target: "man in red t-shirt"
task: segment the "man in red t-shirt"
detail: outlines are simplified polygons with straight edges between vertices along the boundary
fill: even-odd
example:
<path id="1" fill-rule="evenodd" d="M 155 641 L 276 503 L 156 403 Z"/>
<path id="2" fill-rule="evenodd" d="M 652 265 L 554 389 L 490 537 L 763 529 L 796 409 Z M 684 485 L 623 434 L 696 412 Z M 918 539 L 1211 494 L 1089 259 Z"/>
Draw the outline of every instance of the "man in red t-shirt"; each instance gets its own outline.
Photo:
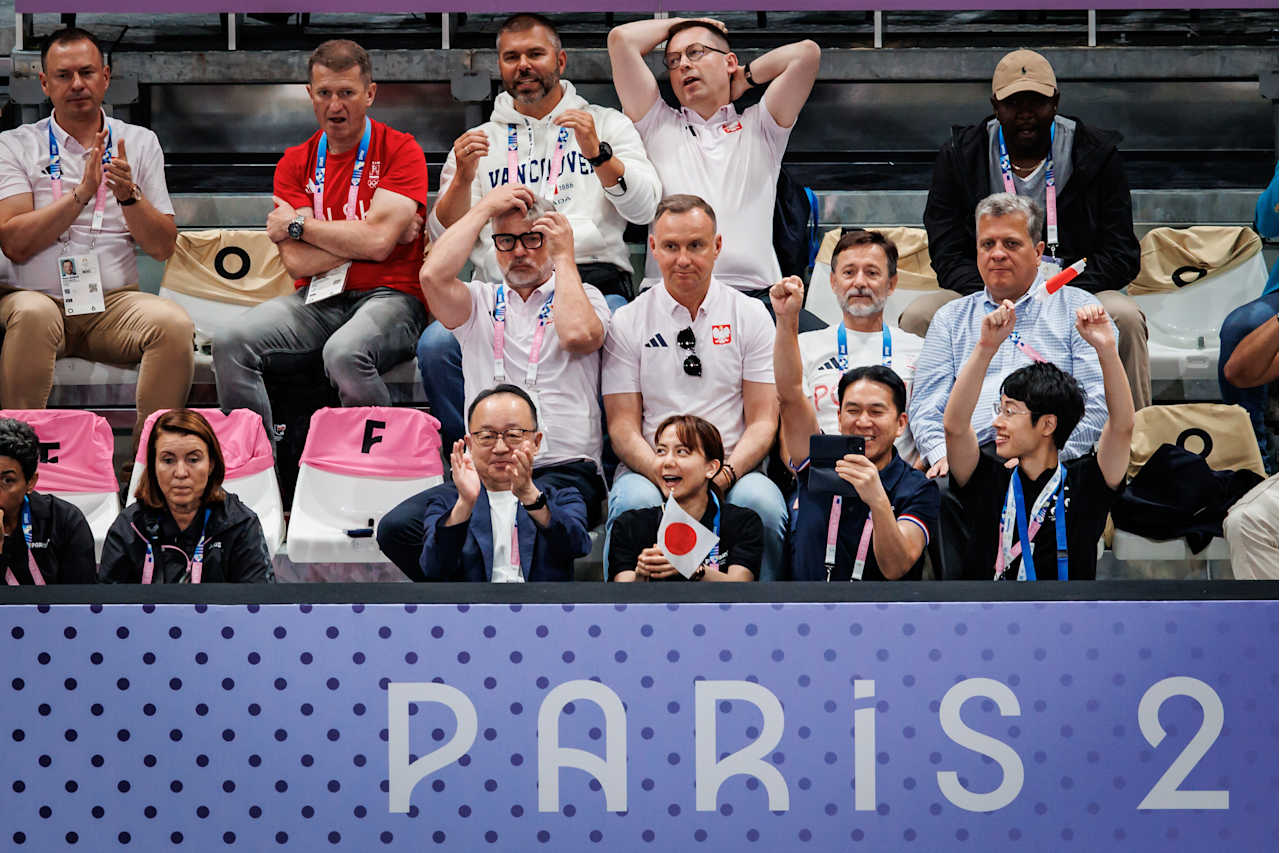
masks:
<path id="1" fill-rule="evenodd" d="M 410 358 L 428 316 L 417 274 L 424 254 L 422 227 L 426 212 L 427 173 L 423 151 L 412 136 L 365 117 L 377 94 L 368 53 L 350 40 L 332 40 L 320 45 L 310 57 L 308 91 L 320 129 L 305 143 L 285 150 L 274 173 L 274 208 L 266 222 L 267 233 L 276 244 L 285 267 L 296 279 L 294 293 L 254 306 L 238 323 L 218 335 L 212 348 L 221 408 L 247 408 L 259 413 L 273 436 L 271 407 L 263 381 L 263 371 L 288 369 L 302 358 L 321 352 L 325 371 L 345 406 L 391 404 L 381 373 Z"/>

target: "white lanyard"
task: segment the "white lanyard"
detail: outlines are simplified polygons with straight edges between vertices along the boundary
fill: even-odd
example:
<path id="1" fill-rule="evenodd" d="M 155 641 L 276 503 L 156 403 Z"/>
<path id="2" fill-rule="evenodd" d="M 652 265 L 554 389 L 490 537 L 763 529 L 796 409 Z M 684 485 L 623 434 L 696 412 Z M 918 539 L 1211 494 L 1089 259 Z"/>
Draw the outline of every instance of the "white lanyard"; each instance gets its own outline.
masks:
<path id="1" fill-rule="evenodd" d="M 50 157 L 49 168 L 53 198 L 56 203 L 63 195 L 60 149 L 54 131 L 54 118 L 51 117 L 47 126 Z M 99 184 L 96 196 L 91 227 L 91 237 L 95 237 L 101 229 L 103 223 L 106 200 L 107 185 L 104 177 Z M 110 152 L 113 140 L 113 132 L 104 115 L 103 120 L 108 133 L 107 143 L 102 155 L 102 166 L 108 165 L 111 159 Z M 70 243 L 69 233 L 64 235 L 63 242 Z"/>
<path id="2" fill-rule="evenodd" d="M 505 366 L 505 319 L 507 311 L 505 285 L 499 284 L 495 294 L 494 323 L 494 384 L 501 384 L 506 381 Z M 537 324 L 531 345 L 526 373 L 526 382 L 531 387 L 536 385 L 539 357 L 544 338 L 547 321 L 552 311 L 554 295 L 554 290 L 546 298 L 537 316 Z"/>

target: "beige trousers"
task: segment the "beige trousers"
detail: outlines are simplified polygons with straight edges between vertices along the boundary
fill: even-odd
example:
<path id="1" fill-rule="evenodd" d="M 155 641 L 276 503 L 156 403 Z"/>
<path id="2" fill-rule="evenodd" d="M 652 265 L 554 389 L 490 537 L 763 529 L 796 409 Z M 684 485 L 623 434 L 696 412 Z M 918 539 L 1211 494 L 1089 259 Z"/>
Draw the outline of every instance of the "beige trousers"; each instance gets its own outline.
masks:
<path id="1" fill-rule="evenodd" d="M 1232 571 L 1236 579 L 1274 580 L 1280 574 L 1278 536 L 1280 532 L 1277 521 L 1280 516 L 1280 476 L 1273 475 L 1238 500 L 1231 508 L 1223 524 L 1225 538 L 1229 546 Z"/>
<path id="2" fill-rule="evenodd" d="M 5 331 L 0 358 L 0 405 L 7 409 L 40 409 L 46 406 L 53 382 L 56 357 L 77 357 L 105 363 L 140 366 L 137 387 L 137 418 L 133 432 L 135 441 L 147 416 L 158 409 L 185 407 L 194 369 L 193 323 L 183 308 L 172 301 L 131 288 L 116 289 L 105 294 L 103 313 L 65 317 L 62 302 L 39 291 L 0 289 L 0 325 Z"/>
<path id="3" fill-rule="evenodd" d="M 1145 318 L 1135 300 L 1120 291 L 1105 291 L 1095 294 L 1116 325 L 1118 332 L 1117 348 L 1129 382 L 1136 410 L 1150 405 L 1152 399 L 1148 345 L 1148 333 Z M 902 313 L 897 323 L 903 330 L 924 337 L 936 311 L 948 302 L 958 298 L 960 294 L 947 290 L 940 290 L 917 297 Z"/>

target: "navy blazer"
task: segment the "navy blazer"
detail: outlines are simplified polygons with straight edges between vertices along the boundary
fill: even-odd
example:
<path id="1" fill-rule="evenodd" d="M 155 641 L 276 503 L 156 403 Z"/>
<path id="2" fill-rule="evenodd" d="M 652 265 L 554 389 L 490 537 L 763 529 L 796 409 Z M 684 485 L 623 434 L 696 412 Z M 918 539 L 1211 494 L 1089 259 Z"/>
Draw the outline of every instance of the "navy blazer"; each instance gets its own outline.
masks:
<path id="1" fill-rule="evenodd" d="M 450 483 L 429 490 L 424 515 L 425 540 L 419 563 L 422 576 L 414 580 L 489 582 L 492 576 L 493 550 L 491 513 L 487 490 L 482 490 L 467 523 L 447 527 L 446 522 L 458 497 L 457 489 Z M 547 498 L 551 519 L 548 528 L 540 528 L 521 505 L 516 507 L 521 569 L 527 582 L 568 581 L 573 579 L 573 560 L 590 552 L 585 502 L 576 489 L 556 489 L 549 486 L 541 490 Z"/>

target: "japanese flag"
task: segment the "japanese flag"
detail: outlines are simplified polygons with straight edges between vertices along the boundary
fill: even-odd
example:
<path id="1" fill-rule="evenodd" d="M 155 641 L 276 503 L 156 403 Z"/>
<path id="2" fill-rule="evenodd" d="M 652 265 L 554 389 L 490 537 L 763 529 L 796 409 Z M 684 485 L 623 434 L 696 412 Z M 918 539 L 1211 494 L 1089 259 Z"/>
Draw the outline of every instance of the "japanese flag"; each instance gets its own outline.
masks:
<path id="1" fill-rule="evenodd" d="M 666 503 L 658 534 L 658 545 L 672 565 L 686 578 L 693 574 L 718 540 L 717 536 L 679 506 L 674 497 L 670 497 Z"/>

